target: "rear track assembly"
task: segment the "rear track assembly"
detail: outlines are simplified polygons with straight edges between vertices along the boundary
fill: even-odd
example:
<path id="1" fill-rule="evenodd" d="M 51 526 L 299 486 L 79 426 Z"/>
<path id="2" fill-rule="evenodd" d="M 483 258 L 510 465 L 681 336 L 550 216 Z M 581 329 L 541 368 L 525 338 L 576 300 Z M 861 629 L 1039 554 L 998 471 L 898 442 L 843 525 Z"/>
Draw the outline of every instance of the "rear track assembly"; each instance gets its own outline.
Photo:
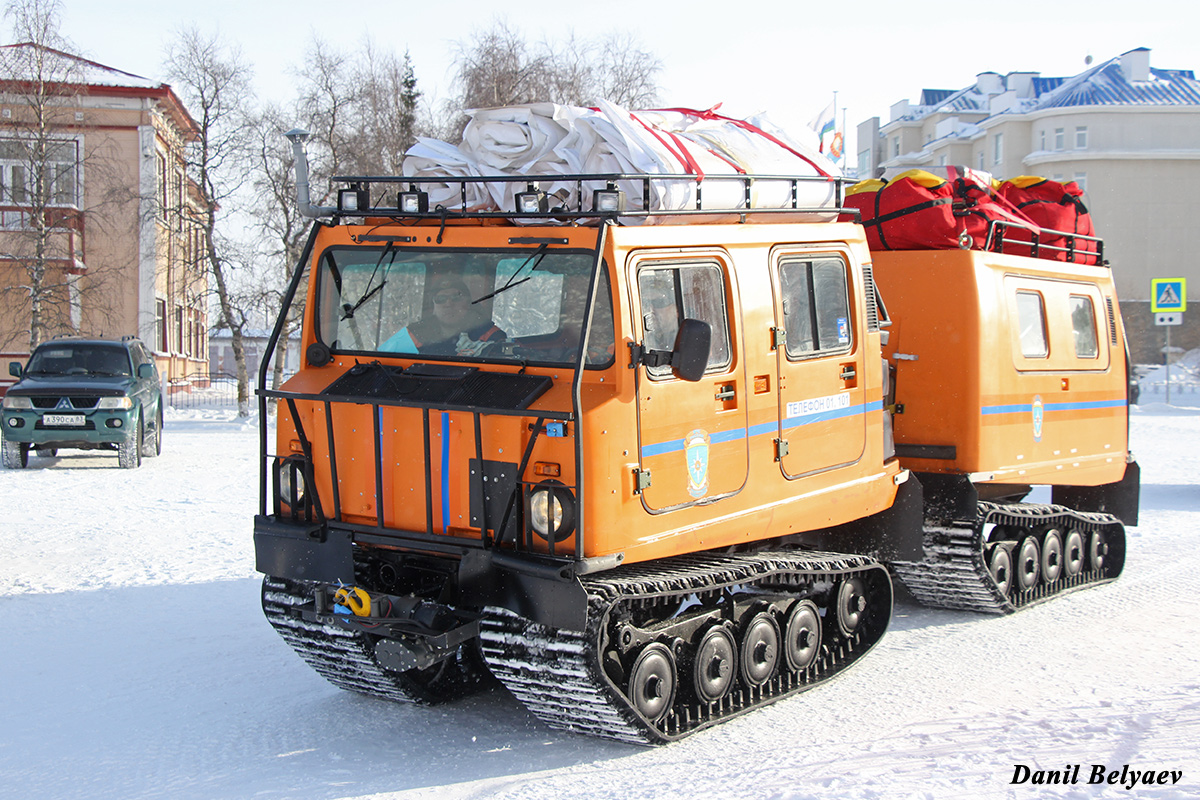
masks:
<path id="1" fill-rule="evenodd" d="M 1119 576 L 1125 561 L 1125 536 L 1122 522 L 1109 514 L 1082 512 L 1054 505 L 979 503 L 976 520 L 926 521 L 924 538 L 925 558 L 919 562 L 892 562 L 888 566 L 917 600 L 929 606 L 993 613 L 1009 613 L 1074 590 L 1109 582 Z"/>

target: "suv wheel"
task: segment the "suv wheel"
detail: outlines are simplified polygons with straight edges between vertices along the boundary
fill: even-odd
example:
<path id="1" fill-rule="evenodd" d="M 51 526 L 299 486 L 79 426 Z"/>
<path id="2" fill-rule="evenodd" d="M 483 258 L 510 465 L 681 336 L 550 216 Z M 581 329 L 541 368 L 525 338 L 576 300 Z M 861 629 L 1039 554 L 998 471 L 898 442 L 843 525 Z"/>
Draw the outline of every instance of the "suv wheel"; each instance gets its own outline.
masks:
<path id="1" fill-rule="evenodd" d="M 3 444 L 2 459 L 4 467 L 10 469 L 19 469 L 27 467 L 29 454 L 29 445 L 23 443 L 13 442 L 5 440 Z"/>
<path id="2" fill-rule="evenodd" d="M 140 466 L 145 435 L 143 421 L 139 412 L 134 433 L 129 438 L 118 445 L 119 464 L 121 468 L 130 469 Z"/>
<path id="3" fill-rule="evenodd" d="M 141 452 L 143 457 L 155 457 L 161 454 L 162 442 L 163 415 L 160 407 L 156 415 L 155 427 L 153 434 L 144 434 Z"/>

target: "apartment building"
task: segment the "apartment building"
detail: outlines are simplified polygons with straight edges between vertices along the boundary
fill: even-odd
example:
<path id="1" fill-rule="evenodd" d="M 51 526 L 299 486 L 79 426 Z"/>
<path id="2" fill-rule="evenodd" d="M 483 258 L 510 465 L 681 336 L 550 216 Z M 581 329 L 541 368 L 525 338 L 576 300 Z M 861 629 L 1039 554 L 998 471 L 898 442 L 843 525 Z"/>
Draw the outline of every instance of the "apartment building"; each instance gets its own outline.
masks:
<path id="1" fill-rule="evenodd" d="M 32 43 L 0 47 L 0 244 L 0 363 L 27 359 L 32 341 L 67 335 L 115 337 L 138 335 L 154 352 L 165 381 L 178 384 L 194 374 L 207 372 L 207 272 L 201 265 L 202 234 L 195 223 L 202 200 L 186 169 L 185 147 L 195 135 L 195 123 L 170 86 Z M 29 69 L 41 69 L 51 80 L 31 81 Z M 0 392 L 13 381 L 3 369 Z"/>
<path id="2" fill-rule="evenodd" d="M 1150 296 L 1152 278 L 1186 277 L 1190 298 L 1200 297 L 1200 263 L 1193 257 L 1196 234 L 1194 189 L 1200 180 L 1200 85 L 1192 70 L 1151 67 L 1151 50 L 1139 47 L 1067 77 L 1044 77 L 1035 72 L 980 73 L 973 85 L 957 90 L 924 89 L 917 104 L 902 100 L 892 106 L 887 124 L 874 117 L 857 126 L 859 177 L 890 177 L 914 167 L 937 173 L 939 167 L 959 165 L 986 171 L 999 180 L 1032 174 L 1060 181 L 1075 181 L 1082 189 L 1113 271 L 1135 363 L 1162 363 L 1166 329 L 1155 325 Z M 1171 344 L 1188 349 L 1200 347 L 1200 306 L 1183 314 L 1183 325 L 1171 330 Z"/>

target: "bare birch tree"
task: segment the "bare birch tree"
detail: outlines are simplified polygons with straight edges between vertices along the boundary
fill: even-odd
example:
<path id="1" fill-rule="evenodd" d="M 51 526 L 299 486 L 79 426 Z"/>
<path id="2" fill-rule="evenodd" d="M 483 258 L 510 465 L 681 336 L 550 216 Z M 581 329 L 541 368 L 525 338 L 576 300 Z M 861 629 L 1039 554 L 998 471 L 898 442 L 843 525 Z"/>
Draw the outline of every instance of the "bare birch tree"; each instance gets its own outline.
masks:
<path id="1" fill-rule="evenodd" d="M 265 309 L 279 309 L 283 290 L 302 253 L 310 221 L 300 216 L 296 203 L 293 152 L 282 133 L 297 126 L 309 131 L 310 187 L 315 205 L 333 205 L 330 177 L 339 174 L 400 174 L 404 154 L 420 134 L 419 109 L 420 96 L 410 57 L 379 49 L 368 39 L 359 50 L 360 57 L 352 58 L 319 39 L 313 39 L 298 74 L 298 99 L 290 113 L 276 103 L 265 106 L 251 125 L 253 144 L 253 193 L 264 263 L 278 265 L 263 270 L 260 289 Z M 273 386 L 280 382 L 292 333 L 299 329 L 304 303 L 293 302 L 274 363 Z"/>
<path id="2" fill-rule="evenodd" d="M 14 0 L 5 5 L 5 15 L 17 43 L 0 48 L 0 100 L 5 112 L 0 121 L 0 206 L 4 217 L 0 239 L 0 303 L 7 321 L 0 346 L 25 338 L 30 351 L 55 334 L 79 333 L 85 320 L 84 303 L 104 291 L 104 270 L 82 266 L 80 246 L 85 217 L 93 227 L 105 224 L 101 207 L 112 201 L 113 165 L 105 163 L 104 137 L 93 134 L 85 121 L 83 61 L 69 53 L 74 47 L 60 33 L 61 0 Z M 87 316 L 96 324 L 106 319 L 110 303 L 91 303 Z M 86 207 L 81 177 L 87 167 L 91 207 Z"/>
<path id="3" fill-rule="evenodd" d="M 657 101 L 658 90 L 657 78 L 662 69 L 661 61 L 638 43 L 631 33 L 616 33 L 597 39 L 582 39 L 573 34 L 559 44 L 547 43 L 533 44 L 501 19 L 490 27 L 455 45 L 455 94 L 444 110 L 447 120 L 442 124 L 459 132 L 465 122 L 462 110 L 541 102 L 584 105 L 600 97 L 630 108 L 644 107 Z"/>
<path id="4" fill-rule="evenodd" d="M 194 177 L 200 196 L 199 218 L 185 221 L 201 227 L 201 256 L 213 279 L 219 307 L 218 326 L 230 329 L 237 374 L 239 416 L 249 416 L 249 378 L 244 341 L 247 328 L 252 324 L 250 300 L 239 289 L 236 273 L 241 261 L 233 239 L 224 230 L 228 214 L 236 205 L 234 198 L 248 179 L 248 138 L 244 132 L 253 95 L 250 84 L 253 73 L 237 47 L 224 42 L 217 35 L 205 36 L 194 27 L 181 29 L 168 47 L 165 66 L 170 79 L 197 123 L 197 136 L 189 147 L 188 173 Z"/>

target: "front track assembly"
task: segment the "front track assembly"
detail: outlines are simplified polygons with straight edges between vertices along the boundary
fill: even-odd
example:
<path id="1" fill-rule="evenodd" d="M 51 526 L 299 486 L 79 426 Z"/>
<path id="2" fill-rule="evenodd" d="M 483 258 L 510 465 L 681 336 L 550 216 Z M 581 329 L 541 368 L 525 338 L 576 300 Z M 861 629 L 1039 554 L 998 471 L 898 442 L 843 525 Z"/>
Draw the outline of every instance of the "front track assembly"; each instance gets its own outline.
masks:
<path id="1" fill-rule="evenodd" d="M 1125 536 L 1123 523 L 1109 514 L 1077 511 L 1058 505 L 983 503 L 979 503 L 975 520 L 926 520 L 924 535 L 925 558 L 918 562 L 890 562 L 890 569 L 917 600 L 928 606 L 1004 614 L 1047 600 L 1067 592 L 1112 581 L 1119 576 L 1125 562 Z"/>
<path id="2" fill-rule="evenodd" d="M 489 684 L 490 679 L 478 651 L 477 640 L 473 639 L 458 646 L 453 655 L 429 667 L 401 670 L 389 668 L 380 657 L 379 645 L 386 640 L 350 626 L 329 621 L 328 614 L 318 614 L 314 604 L 315 584 L 267 576 L 263 580 L 262 603 L 266 618 L 280 635 L 313 669 L 339 688 L 402 703 L 431 704 L 453 700 L 473 693 Z"/>
<path id="3" fill-rule="evenodd" d="M 892 594 L 889 574 L 880 564 L 866 557 L 794 550 L 683 556 L 582 577 L 589 602 L 586 631 L 566 631 L 539 625 L 505 610 L 489 609 L 482 622 L 483 653 L 490 669 L 529 710 L 551 727 L 636 743 L 665 743 L 827 681 L 861 658 L 884 634 L 891 616 Z"/>

